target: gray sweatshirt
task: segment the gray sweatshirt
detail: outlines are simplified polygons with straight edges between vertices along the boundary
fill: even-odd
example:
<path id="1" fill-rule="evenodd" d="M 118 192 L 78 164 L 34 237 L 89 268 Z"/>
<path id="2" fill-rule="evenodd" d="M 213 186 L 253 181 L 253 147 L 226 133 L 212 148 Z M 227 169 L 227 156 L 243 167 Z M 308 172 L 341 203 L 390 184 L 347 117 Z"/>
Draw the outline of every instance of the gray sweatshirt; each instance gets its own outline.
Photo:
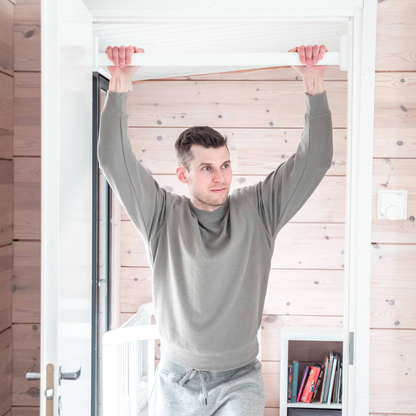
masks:
<path id="1" fill-rule="evenodd" d="M 196 208 L 188 197 L 164 190 L 134 155 L 128 135 L 128 115 L 126 108 L 128 94 L 108 91 L 100 122 L 98 150 L 98 159 L 104 175 L 145 243 L 147 256 L 152 272 L 152 292 L 155 309 L 155 318 L 159 327 L 162 355 L 173 362 L 199 370 L 216 371 L 233 369 L 246 365 L 255 359 L 259 350 L 257 335 L 261 322 L 276 236 L 284 225 L 298 212 L 314 191 L 331 165 L 333 153 L 331 113 L 329 109 L 326 91 L 312 96 L 305 93 L 306 107 L 301 141 L 295 154 L 256 184 L 235 189 L 222 206 L 213 212 Z"/>

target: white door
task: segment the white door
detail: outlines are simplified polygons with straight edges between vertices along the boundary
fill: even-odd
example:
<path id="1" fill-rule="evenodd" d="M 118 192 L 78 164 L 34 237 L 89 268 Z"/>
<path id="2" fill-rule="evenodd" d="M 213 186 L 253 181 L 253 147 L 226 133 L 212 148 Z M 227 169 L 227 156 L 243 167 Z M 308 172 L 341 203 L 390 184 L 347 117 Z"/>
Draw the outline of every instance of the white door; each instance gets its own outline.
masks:
<path id="1" fill-rule="evenodd" d="M 41 7 L 42 42 L 41 46 L 42 136 L 41 277 L 41 415 L 89 416 L 91 412 L 91 372 L 92 258 L 92 60 L 92 17 L 82 0 L 42 0 Z M 47 385 L 47 365 L 53 365 L 54 383 Z M 45 394 L 46 388 L 53 389 L 53 400 L 47 400 Z M 60 367 L 63 373 L 71 373 L 59 385 Z"/>

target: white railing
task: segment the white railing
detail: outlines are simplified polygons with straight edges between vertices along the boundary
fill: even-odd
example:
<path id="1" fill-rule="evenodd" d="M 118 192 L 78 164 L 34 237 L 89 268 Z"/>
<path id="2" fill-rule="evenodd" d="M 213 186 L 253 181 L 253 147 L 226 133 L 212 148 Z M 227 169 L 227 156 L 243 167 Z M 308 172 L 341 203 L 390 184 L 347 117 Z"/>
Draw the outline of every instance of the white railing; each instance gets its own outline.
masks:
<path id="1" fill-rule="evenodd" d="M 143 416 L 148 414 L 148 400 L 155 377 L 155 340 L 160 338 L 157 324 L 151 325 L 151 317 L 154 313 L 154 303 L 150 302 L 140 306 L 137 313 L 124 323 L 120 328 L 104 333 L 102 341 L 103 355 L 103 396 L 102 400 L 103 410 L 103 416 Z M 259 351 L 257 358 L 261 361 L 261 326 L 257 335 L 259 346 Z"/>
<path id="2" fill-rule="evenodd" d="M 120 328 L 104 333 L 102 342 L 103 352 L 103 416 L 130 416 L 147 415 L 148 396 L 150 392 L 149 386 L 153 385 L 155 373 L 155 340 L 160 338 L 157 325 L 151 325 L 151 317 L 154 313 L 153 302 L 140 305 L 137 313 L 124 323 Z"/>

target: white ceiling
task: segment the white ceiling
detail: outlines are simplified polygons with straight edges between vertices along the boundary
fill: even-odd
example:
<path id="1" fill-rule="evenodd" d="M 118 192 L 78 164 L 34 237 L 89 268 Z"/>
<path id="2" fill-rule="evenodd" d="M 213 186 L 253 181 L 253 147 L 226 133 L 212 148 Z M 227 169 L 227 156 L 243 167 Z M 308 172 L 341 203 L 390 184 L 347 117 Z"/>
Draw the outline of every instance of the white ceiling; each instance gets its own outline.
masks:
<path id="1" fill-rule="evenodd" d="M 330 52 L 339 51 L 339 40 L 341 36 L 348 33 L 348 22 L 308 22 L 228 23 L 202 23 L 142 23 L 138 24 L 124 23 L 93 23 L 93 35 L 99 38 L 99 51 L 103 53 L 108 46 L 136 46 L 144 49 L 146 53 L 152 54 L 163 53 L 197 53 L 276 52 L 285 52 L 297 46 L 304 45 L 325 45 Z M 165 67 L 141 66 L 132 80 L 142 80 L 202 74 L 261 68 L 257 66 L 216 66 L 192 67 L 170 66 L 168 61 Z M 105 72 L 107 67 L 102 67 Z"/>

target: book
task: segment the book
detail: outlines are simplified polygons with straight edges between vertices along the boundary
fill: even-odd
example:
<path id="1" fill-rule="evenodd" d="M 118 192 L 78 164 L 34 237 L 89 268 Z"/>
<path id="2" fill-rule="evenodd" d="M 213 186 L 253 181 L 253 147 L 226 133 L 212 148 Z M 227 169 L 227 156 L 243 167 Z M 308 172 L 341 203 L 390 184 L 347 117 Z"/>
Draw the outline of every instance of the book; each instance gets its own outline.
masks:
<path id="1" fill-rule="evenodd" d="M 331 372 L 331 376 L 328 394 L 328 398 L 327 403 L 329 403 L 333 402 L 333 390 L 335 382 L 335 378 L 337 366 L 338 358 L 337 360 L 337 355 L 334 354 L 333 357 L 332 368 Z"/>
<path id="2" fill-rule="evenodd" d="M 317 380 L 319 376 L 319 372 L 321 371 L 320 367 L 311 366 L 310 369 L 306 383 L 301 396 L 301 401 L 306 403 L 310 403 L 312 397 L 313 391 L 316 385 Z"/>
<path id="3" fill-rule="evenodd" d="M 314 401 L 317 397 L 317 393 L 323 389 L 321 389 L 323 382 L 323 377 L 325 365 L 323 363 L 322 365 L 316 364 L 316 366 L 320 366 L 321 372 L 320 370 L 319 376 L 317 381 L 316 386 L 313 393 L 312 400 L 310 401 Z"/>
<path id="4" fill-rule="evenodd" d="M 297 400 L 297 394 L 298 380 L 299 366 L 299 362 L 294 360 L 293 363 L 292 385 L 291 398 L 291 402 L 296 402 Z"/>
<path id="5" fill-rule="evenodd" d="M 324 364 L 324 370 L 323 381 L 323 385 L 321 390 L 320 401 L 321 404 L 324 403 L 324 394 L 327 382 L 327 378 L 328 368 L 329 358 L 327 354 L 325 355 Z"/>
<path id="6" fill-rule="evenodd" d="M 299 402 L 300 401 L 302 392 L 305 385 L 307 376 L 308 376 L 310 366 L 306 366 L 303 373 L 302 380 L 299 390 L 299 392 L 297 398 L 297 402 Z"/>
<path id="7" fill-rule="evenodd" d="M 329 359 L 327 369 L 327 373 L 325 376 L 325 388 L 323 400 L 323 403 L 328 403 L 328 395 L 331 382 L 332 369 L 333 361 L 334 356 L 332 351 L 330 351 L 329 355 Z"/>
<path id="8" fill-rule="evenodd" d="M 289 403 L 291 402 L 292 388 L 293 370 L 293 363 L 289 362 L 288 367 L 288 381 L 287 402 Z"/>

